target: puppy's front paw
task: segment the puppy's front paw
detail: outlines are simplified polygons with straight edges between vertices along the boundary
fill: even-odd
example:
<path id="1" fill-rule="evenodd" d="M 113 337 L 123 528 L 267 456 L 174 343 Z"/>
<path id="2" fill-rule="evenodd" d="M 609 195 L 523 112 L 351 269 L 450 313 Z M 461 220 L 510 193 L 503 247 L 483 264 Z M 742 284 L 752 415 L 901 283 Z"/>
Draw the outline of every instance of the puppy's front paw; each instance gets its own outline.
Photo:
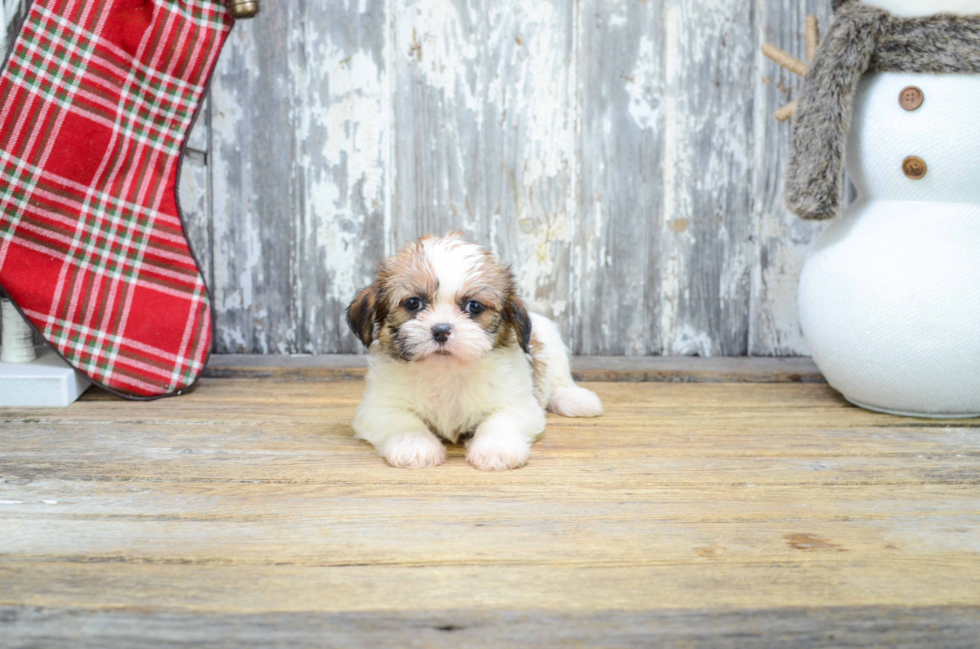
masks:
<path id="1" fill-rule="evenodd" d="M 466 456 L 467 461 L 475 468 L 485 471 L 504 471 L 524 466 L 528 461 L 530 454 L 530 442 L 524 438 L 516 435 L 508 435 L 494 436 L 476 436 L 469 445 Z"/>
<path id="2" fill-rule="evenodd" d="M 382 450 L 382 454 L 391 466 L 400 468 L 413 469 L 422 469 L 437 466 L 443 463 L 446 458 L 446 447 L 432 435 L 410 434 L 402 434 L 389 439 Z"/>

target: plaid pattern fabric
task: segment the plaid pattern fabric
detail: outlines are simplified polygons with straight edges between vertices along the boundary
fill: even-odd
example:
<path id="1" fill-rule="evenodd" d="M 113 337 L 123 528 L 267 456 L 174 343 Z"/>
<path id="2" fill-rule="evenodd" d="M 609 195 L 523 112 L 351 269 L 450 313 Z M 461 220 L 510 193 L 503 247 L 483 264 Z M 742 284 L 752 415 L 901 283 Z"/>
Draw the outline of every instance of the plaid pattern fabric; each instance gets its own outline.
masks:
<path id="1" fill-rule="evenodd" d="M 126 397 L 155 397 L 178 393 L 193 383 L 203 370 L 211 345 L 211 312 L 207 290 L 185 238 L 175 194 L 181 148 L 232 20 L 222 0 L 35 0 L 0 77 L 0 285 L 31 322 L 67 361 L 94 381 Z"/>

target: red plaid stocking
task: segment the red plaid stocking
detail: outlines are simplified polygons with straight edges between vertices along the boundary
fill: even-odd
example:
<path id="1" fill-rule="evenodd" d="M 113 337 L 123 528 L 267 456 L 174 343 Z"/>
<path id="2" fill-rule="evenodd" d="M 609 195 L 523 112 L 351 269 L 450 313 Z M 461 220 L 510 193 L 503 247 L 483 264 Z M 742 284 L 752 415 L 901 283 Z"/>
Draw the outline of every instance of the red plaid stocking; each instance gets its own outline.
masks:
<path id="1" fill-rule="evenodd" d="M 0 284 L 28 320 L 69 363 L 98 383 L 124 396 L 150 398 L 179 393 L 196 380 L 205 366 L 211 343 L 211 314 L 208 293 L 186 239 L 175 195 L 182 146 L 232 22 L 222 0 L 35 0 L 0 77 Z"/>

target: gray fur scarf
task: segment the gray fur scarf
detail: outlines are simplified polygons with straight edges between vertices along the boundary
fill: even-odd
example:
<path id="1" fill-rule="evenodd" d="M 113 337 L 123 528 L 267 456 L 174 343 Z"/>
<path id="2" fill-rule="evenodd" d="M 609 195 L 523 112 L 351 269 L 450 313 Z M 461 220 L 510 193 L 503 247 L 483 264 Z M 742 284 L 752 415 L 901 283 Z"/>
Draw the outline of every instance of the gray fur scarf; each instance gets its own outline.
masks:
<path id="1" fill-rule="evenodd" d="M 856 0 L 835 0 L 835 20 L 811 63 L 796 108 L 791 149 L 787 173 L 786 198 L 789 209 L 804 219 L 817 220 L 833 218 L 841 212 L 845 141 L 851 121 L 853 104 L 860 78 L 866 71 L 897 71 L 927 73 L 980 73 L 980 17 L 958 17 L 946 14 L 917 18 L 900 18 L 880 9 L 867 6 Z"/>

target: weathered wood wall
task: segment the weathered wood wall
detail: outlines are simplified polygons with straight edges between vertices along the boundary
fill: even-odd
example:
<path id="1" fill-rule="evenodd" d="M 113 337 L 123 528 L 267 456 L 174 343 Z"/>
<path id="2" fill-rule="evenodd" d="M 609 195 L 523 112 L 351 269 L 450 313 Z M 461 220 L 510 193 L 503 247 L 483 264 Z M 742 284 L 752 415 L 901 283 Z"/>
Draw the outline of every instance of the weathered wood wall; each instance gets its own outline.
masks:
<path id="1" fill-rule="evenodd" d="M 260 18 L 237 26 L 217 68 L 207 109 L 195 131 L 180 188 L 188 225 L 214 296 L 217 321 L 216 351 L 226 353 L 321 353 L 358 351 L 359 344 L 342 323 L 343 310 L 357 289 L 369 283 L 376 262 L 411 238 L 453 228 L 488 246 L 513 265 L 525 294 L 549 307 L 577 354 L 806 355 L 796 316 L 796 284 L 804 253 L 819 231 L 785 212 L 781 189 L 790 126 L 775 122 L 771 113 L 795 93 L 800 81 L 760 56 L 759 48 L 766 40 L 802 54 L 804 16 L 815 12 L 826 27 L 831 13 L 826 0 L 267 0 Z"/>

